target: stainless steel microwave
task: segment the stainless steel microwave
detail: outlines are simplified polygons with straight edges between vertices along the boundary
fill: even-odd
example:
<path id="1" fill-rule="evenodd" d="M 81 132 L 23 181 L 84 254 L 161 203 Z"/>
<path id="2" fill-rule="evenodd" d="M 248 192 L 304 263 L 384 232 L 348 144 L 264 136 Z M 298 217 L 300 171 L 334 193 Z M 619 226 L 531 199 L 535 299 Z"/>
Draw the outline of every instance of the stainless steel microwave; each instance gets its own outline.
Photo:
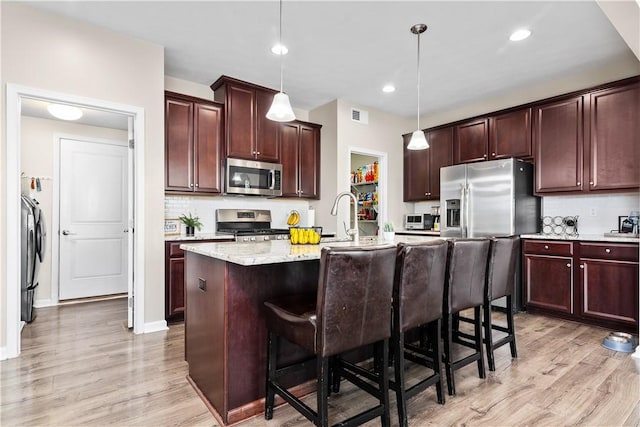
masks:
<path id="1" fill-rule="evenodd" d="M 231 158 L 227 158 L 225 170 L 225 194 L 232 194 L 264 196 L 269 196 L 273 197 L 282 195 L 282 165 L 280 164 Z"/>

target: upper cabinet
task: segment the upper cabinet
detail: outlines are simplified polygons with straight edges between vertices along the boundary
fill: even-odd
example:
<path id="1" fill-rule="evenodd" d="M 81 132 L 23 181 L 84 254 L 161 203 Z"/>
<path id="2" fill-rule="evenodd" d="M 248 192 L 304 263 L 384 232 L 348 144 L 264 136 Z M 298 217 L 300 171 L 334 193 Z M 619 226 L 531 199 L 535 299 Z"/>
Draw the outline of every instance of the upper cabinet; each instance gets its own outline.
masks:
<path id="1" fill-rule="evenodd" d="M 532 153 L 531 108 L 525 108 L 494 116 L 489 118 L 489 151 L 488 156 L 490 160 L 515 157 L 522 159 L 531 159 Z"/>
<path id="2" fill-rule="evenodd" d="M 590 94 L 590 130 L 589 145 L 586 149 L 589 157 L 589 190 L 628 189 L 637 189 L 640 185 L 640 166 L 637 162 L 640 158 L 640 82 L 624 86 L 597 91 Z"/>
<path id="3" fill-rule="evenodd" d="M 455 159 L 455 164 L 466 163 L 487 160 L 488 156 L 489 128 L 489 120 L 485 118 L 484 119 L 474 120 L 456 126 L 454 151 Z"/>
<path id="4" fill-rule="evenodd" d="M 281 123 L 279 129 L 279 140 L 282 168 L 283 166 L 282 189 L 282 197 L 296 197 L 318 199 L 320 194 L 320 125 L 296 121 L 295 122 Z"/>
<path id="5" fill-rule="evenodd" d="M 436 200 L 440 198 L 440 168 L 453 165 L 453 137 L 454 131 L 452 127 L 446 127 L 425 132 L 430 148 L 423 150 L 410 150 L 406 149 L 412 134 L 404 135 L 404 201 L 413 201 Z"/>
<path id="6" fill-rule="evenodd" d="M 225 104 L 225 137 L 226 155 L 229 157 L 274 162 L 280 162 L 278 135 L 279 123 L 267 119 L 266 114 L 277 91 L 224 76 L 222 76 L 211 85 L 215 99 Z"/>
<path id="7" fill-rule="evenodd" d="M 165 191 L 192 192 L 211 194 L 216 194 L 222 191 L 221 169 L 222 155 L 222 120 L 223 109 L 221 105 L 209 101 L 167 92 L 165 98 Z"/>
<path id="8" fill-rule="evenodd" d="M 535 193 L 548 193 L 570 191 L 580 191 L 583 187 L 583 96 L 578 96 L 538 106 L 533 109 L 533 118 L 534 128 L 533 135 L 535 150 Z"/>

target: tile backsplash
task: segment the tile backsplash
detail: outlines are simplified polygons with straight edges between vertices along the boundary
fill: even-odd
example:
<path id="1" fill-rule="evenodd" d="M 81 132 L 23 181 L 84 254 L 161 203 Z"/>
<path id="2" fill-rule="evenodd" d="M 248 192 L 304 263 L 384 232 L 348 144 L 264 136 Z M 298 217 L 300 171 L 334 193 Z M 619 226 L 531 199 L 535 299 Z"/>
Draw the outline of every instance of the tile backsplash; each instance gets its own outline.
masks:
<path id="1" fill-rule="evenodd" d="M 307 201 L 272 199 L 229 196 L 225 197 L 187 196 L 177 196 L 165 195 L 165 218 L 177 218 L 181 215 L 191 212 L 195 216 L 199 216 L 203 226 L 201 233 L 215 233 L 215 209 L 266 209 L 271 211 L 273 228 L 287 228 L 286 220 L 290 210 L 296 209 L 301 215 L 300 225 L 308 225 L 309 205 Z"/>

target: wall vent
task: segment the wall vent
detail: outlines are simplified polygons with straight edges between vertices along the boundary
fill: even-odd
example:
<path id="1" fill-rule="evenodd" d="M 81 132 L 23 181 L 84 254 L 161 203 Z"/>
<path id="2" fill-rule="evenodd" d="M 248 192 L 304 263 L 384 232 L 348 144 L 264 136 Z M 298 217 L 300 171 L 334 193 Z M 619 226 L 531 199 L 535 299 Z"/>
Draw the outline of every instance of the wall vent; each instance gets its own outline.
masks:
<path id="1" fill-rule="evenodd" d="M 368 124 L 368 112 L 366 111 L 353 108 L 351 108 L 351 117 L 352 121 L 357 122 L 363 124 Z"/>

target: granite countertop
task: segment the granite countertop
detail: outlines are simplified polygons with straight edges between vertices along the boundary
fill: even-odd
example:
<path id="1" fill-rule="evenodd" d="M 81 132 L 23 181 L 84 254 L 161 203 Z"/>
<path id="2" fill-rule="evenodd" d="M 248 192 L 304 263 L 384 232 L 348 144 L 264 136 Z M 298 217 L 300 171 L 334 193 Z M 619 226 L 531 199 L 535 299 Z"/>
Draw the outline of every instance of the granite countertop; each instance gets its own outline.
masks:
<path id="1" fill-rule="evenodd" d="M 421 236 L 396 236 L 393 241 L 386 241 L 381 238 L 361 239 L 357 242 L 326 239 L 318 245 L 292 245 L 287 241 L 271 241 L 256 243 L 218 243 L 214 242 L 208 243 L 185 243 L 180 246 L 183 250 L 238 264 L 247 266 L 302 261 L 320 259 L 321 250 L 325 247 L 383 246 L 395 245 L 402 242 L 406 243 L 423 242 L 437 239 L 437 237 Z"/>
<path id="2" fill-rule="evenodd" d="M 430 230 L 400 230 L 395 232 L 397 233 L 395 234 L 408 235 L 414 235 L 433 236 L 440 236 L 440 231 Z"/>
<path id="3" fill-rule="evenodd" d="M 554 235 L 532 234 L 524 234 L 520 236 L 523 239 L 534 239 L 551 240 L 574 241 L 593 241 L 600 242 L 623 243 L 639 243 L 640 239 L 636 237 L 628 237 L 620 236 L 610 237 L 603 234 L 580 234 L 577 236 L 564 236 Z"/>
<path id="4" fill-rule="evenodd" d="M 185 234 L 177 235 L 165 235 L 165 241 L 174 241 L 197 240 L 223 240 L 234 239 L 233 235 L 229 234 L 203 233 L 198 233 L 193 236 L 186 236 Z"/>

